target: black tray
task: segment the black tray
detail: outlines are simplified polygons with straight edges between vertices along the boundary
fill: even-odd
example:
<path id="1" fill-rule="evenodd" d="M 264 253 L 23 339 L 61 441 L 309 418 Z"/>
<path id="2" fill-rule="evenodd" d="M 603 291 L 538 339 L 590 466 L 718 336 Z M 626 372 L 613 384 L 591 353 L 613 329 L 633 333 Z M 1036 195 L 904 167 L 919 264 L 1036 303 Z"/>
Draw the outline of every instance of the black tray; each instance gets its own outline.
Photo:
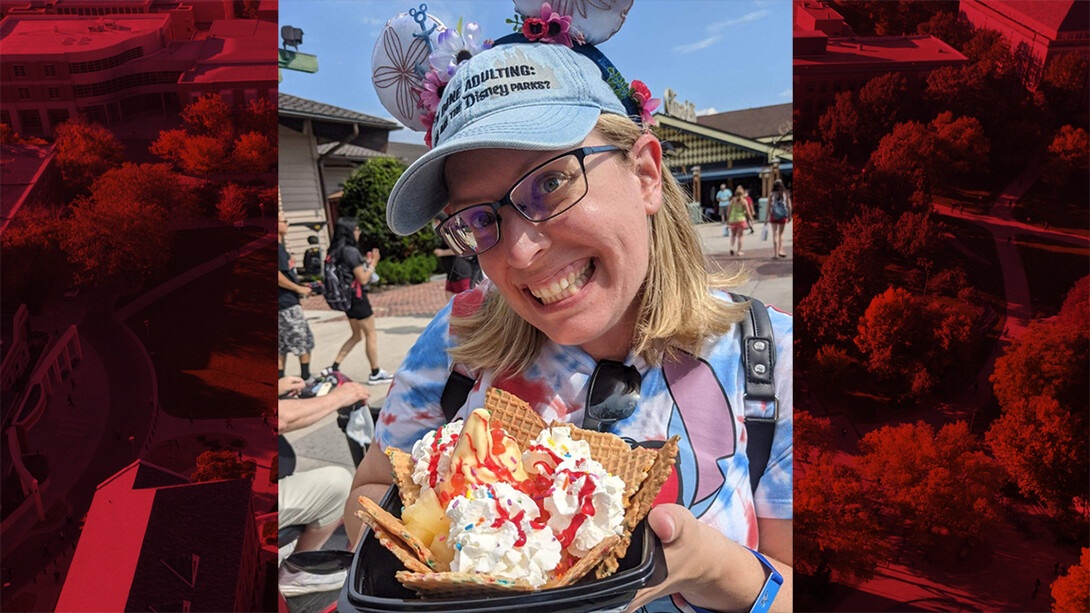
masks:
<path id="1" fill-rule="evenodd" d="M 570 586 L 508 596 L 475 597 L 470 599 L 423 599 L 400 584 L 394 576 L 396 571 L 404 570 L 404 565 L 375 539 L 369 527 L 365 529 L 338 601 L 338 610 L 343 613 L 360 612 L 369 613 L 441 611 L 457 611 L 467 613 L 571 613 L 621 607 L 629 603 L 640 588 L 656 585 L 666 578 L 666 567 L 660 543 L 644 519 L 634 530 L 631 544 L 616 573 L 598 581 L 592 571 L 575 584 Z M 381 503 L 382 508 L 399 518 L 402 506 L 396 484 L 388 490 Z"/>

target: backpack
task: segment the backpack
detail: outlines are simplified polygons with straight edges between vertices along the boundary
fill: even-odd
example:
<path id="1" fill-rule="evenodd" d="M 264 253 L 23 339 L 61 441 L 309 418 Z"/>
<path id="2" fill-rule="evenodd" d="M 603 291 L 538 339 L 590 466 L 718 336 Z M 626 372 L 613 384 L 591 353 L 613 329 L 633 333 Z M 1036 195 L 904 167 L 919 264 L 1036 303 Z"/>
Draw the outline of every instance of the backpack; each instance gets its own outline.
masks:
<path id="1" fill-rule="evenodd" d="M 781 193 L 772 195 L 772 202 L 770 212 L 772 218 L 779 219 L 787 219 L 788 213 L 786 203 L 786 198 L 784 194 Z"/>
<path id="2" fill-rule="evenodd" d="M 750 414 L 751 401 L 773 402 L 777 416 L 779 411 L 779 401 L 775 394 L 773 375 L 775 364 L 775 348 L 772 324 L 765 305 L 757 299 L 737 294 L 729 294 L 735 302 L 750 301 L 750 310 L 739 324 L 741 331 L 740 345 L 745 376 L 743 410 L 745 414 L 745 427 L 749 441 L 746 452 L 749 461 L 751 489 L 754 493 L 768 465 L 775 431 L 776 417 L 769 418 Z M 663 364 L 663 371 L 676 404 L 702 402 L 701 393 L 708 387 L 719 384 L 707 363 L 687 353 L 682 353 L 678 360 Z M 447 422 L 451 421 L 465 403 L 469 393 L 476 385 L 477 380 L 452 369 L 442 393 L 440 403 Z"/>
<path id="3" fill-rule="evenodd" d="M 328 253 L 324 263 L 323 274 L 323 296 L 331 309 L 344 312 L 350 309 L 352 301 L 351 279 L 352 271 L 338 262 L 334 256 L 340 253 Z"/>

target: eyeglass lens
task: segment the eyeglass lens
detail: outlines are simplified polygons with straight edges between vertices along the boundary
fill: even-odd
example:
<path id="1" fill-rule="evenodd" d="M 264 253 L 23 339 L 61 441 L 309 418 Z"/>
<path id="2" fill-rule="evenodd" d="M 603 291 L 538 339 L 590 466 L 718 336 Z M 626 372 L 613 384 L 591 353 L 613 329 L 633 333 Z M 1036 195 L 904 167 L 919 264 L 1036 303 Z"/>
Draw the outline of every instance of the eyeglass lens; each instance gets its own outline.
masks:
<path id="1" fill-rule="evenodd" d="M 580 149 L 547 163 L 519 181 L 509 193 L 510 204 L 525 218 L 532 221 L 544 221 L 565 211 L 585 196 L 588 188 Z M 499 239 L 499 228 L 498 205 L 482 204 L 465 209 L 455 214 L 442 228 L 448 245 L 460 255 L 471 255 L 480 253 L 494 246 Z"/>
<path id="2" fill-rule="evenodd" d="M 602 360 L 597 366 L 591 380 L 586 409 L 587 417 L 595 422 L 610 423 L 625 419 L 633 414 L 640 399 L 641 375 L 634 367 L 615 362 Z"/>

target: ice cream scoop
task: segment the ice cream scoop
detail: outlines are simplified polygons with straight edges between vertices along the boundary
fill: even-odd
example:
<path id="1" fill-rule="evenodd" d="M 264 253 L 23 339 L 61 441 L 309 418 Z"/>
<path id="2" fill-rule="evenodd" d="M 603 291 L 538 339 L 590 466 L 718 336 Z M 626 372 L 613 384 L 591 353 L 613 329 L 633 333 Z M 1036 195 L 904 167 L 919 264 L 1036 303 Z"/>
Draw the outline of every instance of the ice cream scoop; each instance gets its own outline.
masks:
<path id="1" fill-rule="evenodd" d="M 521 461 L 521 452 L 515 439 L 508 435 L 498 426 L 493 427 L 489 412 L 478 408 L 466 419 L 451 455 L 449 479 L 438 483 L 437 489 L 441 503 L 447 504 L 454 496 L 462 495 L 475 486 L 499 482 L 514 483 L 526 480 L 527 476 Z"/>

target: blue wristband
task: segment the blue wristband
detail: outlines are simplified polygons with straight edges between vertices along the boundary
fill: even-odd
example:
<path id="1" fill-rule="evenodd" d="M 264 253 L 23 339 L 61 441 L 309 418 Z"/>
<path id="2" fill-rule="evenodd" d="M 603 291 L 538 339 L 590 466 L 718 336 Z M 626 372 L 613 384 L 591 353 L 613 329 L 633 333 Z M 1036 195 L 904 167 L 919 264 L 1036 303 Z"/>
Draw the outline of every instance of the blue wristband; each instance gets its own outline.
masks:
<path id="1" fill-rule="evenodd" d="M 754 603 L 748 613 L 767 613 L 770 609 L 773 602 L 779 590 L 783 583 L 783 577 L 767 559 L 761 554 L 754 550 L 748 550 L 755 555 L 765 569 L 766 579 L 764 584 Z M 689 604 L 696 613 L 715 613 L 715 612 L 693 605 Z"/>

